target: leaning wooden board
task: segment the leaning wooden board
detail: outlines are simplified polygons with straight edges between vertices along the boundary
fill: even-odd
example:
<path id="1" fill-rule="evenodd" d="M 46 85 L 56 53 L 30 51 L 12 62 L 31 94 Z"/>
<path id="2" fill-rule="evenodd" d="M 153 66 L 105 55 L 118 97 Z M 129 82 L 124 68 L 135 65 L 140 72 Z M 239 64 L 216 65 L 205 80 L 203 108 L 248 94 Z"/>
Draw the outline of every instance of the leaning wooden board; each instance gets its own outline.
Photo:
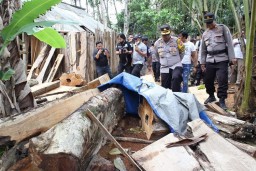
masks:
<path id="1" fill-rule="evenodd" d="M 177 147 L 167 148 L 165 147 L 167 143 L 176 142 L 180 140 L 172 134 L 168 134 L 168 135 L 155 142 L 148 146 L 138 151 L 131 156 L 147 171 L 172 171 L 170 170 L 177 171 L 185 171 L 200 170 L 201 168 L 199 164 L 195 158 L 187 152 L 185 148 L 183 147 Z"/>
<path id="2" fill-rule="evenodd" d="M 256 160 L 244 152 L 240 150 L 211 129 L 202 121 L 202 120 L 198 119 L 188 123 L 192 130 L 194 136 L 198 136 L 207 133 L 208 137 L 206 141 L 200 143 L 198 147 L 200 148 L 200 149 L 205 155 L 211 164 L 215 171 L 256 171 Z"/>
<path id="3" fill-rule="evenodd" d="M 14 141 L 19 142 L 29 137 L 45 131 L 49 129 L 53 126 L 67 117 L 71 114 L 92 97 L 100 93 L 98 89 L 92 89 L 74 95 L 70 97 L 49 103 L 45 105 L 23 115 L 18 116 L 12 120 L 7 121 L 0 124 L 0 136 L 10 136 L 11 140 L 16 140 Z"/>

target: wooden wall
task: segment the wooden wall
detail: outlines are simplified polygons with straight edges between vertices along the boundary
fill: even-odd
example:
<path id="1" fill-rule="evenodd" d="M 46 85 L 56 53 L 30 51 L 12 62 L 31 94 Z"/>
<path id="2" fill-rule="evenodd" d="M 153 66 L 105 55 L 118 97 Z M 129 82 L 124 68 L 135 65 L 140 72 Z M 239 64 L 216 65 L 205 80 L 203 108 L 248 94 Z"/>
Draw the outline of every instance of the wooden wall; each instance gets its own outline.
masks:
<path id="1" fill-rule="evenodd" d="M 73 32 L 61 33 L 66 41 L 67 45 L 65 49 L 57 49 L 50 64 L 49 71 L 52 66 L 58 54 L 64 54 L 64 57 L 56 75 L 55 79 L 58 79 L 62 73 L 70 73 L 74 72 L 81 75 L 87 82 L 91 81 L 97 77 L 96 72 L 95 66 L 95 62 L 92 55 L 95 48 L 95 41 L 103 41 L 103 46 L 109 50 L 111 55 L 111 58 L 109 62 L 112 73 L 115 74 L 117 71 L 118 61 L 119 59 L 117 55 L 115 55 L 116 38 L 117 34 L 113 31 L 112 32 L 96 30 L 95 34 L 86 31 L 82 32 Z M 30 38 L 30 51 L 28 57 L 30 58 L 28 59 L 29 65 L 27 66 L 32 66 L 43 47 L 44 43 L 41 42 L 37 39 L 32 36 Z"/>

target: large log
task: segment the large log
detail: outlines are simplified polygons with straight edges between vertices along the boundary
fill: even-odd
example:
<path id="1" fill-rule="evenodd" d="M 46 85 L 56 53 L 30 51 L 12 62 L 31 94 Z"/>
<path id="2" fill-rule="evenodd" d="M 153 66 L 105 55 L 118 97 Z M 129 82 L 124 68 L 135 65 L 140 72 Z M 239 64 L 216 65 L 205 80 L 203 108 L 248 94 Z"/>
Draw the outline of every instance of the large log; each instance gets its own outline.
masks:
<path id="1" fill-rule="evenodd" d="M 73 170 L 85 170 L 89 163 L 92 155 L 97 153 L 100 148 L 106 141 L 106 136 L 102 134 L 98 126 L 92 123 L 90 119 L 85 114 L 86 109 L 90 109 L 106 128 L 111 132 L 118 121 L 124 113 L 124 100 L 121 91 L 115 88 L 111 88 L 92 98 L 69 117 L 43 134 L 30 140 L 29 150 L 32 163 L 40 169 L 47 170 L 56 170 L 60 171 Z"/>
<path id="2" fill-rule="evenodd" d="M 207 115 L 210 116 L 210 117 L 219 129 L 223 135 L 224 134 L 227 137 L 231 138 L 250 139 L 255 139 L 255 134 L 256 126 L 250 123 L 231 117 L 220 115 L 216 113 L 207 111 Z"/>
<path id="3" fill-rule="evenodd" d="M 91 97 L 96 95 L 99 93 L 98 89 L 92 89 L 75 95 L 70 97 L 49 103 L 42 107 L 36 109 L 23 115 L 18 115 L 15 119 L 6 121 L 0 124 L 0 136 L 10 136 L 11 140 L 16 140 L 14 141 L 19 142 L 27 138 L 45 131 L 49 129 L 56 124 L 61 121 L 68 116 L 73 112 L 79 108 L 83 103 L 88 101 Z"/>

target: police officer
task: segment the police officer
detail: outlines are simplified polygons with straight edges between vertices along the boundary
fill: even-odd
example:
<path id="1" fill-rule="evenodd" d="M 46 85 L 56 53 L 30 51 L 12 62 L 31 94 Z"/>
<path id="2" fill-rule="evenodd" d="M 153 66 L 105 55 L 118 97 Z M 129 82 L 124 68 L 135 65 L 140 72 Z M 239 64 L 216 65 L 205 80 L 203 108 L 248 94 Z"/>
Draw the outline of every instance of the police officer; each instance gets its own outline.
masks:
<path id="1" fill-rule="evenodd" d="M 204 15 L 204 22 L 206 23 L 207 29 L 203 34 L 202 38 L 201 51 L 201 67 L 203 72 L 205 72 L 205 81 L 206 91 L 209 95 L 208 99 L 204 103 L 206 104 L 217 100 L 214 95 L 215 89 L 214 84 L 215 78 L 217 75 L 218 87 L 217 94 L 219 101 L 220 107 L 226 110 L 227 108 L 225 102 L 226 97 L 227 99 L 228 81 L 228 68 L 229 64 L 235 64 L 235 59 L 234 50 L 232 44 L 232 38 L 229 30 L 226 25 L 220 24 L 215 24 L 215 18 L 214 14 L 209 12 Z"/>
<path id="2" fill-rule="evenodd" d="M 172 89 L 173 92 L 180 92 L 181 90 L 182 74 L 182 64 L 181 62 L 183 53 L 184 53 L 185 48 L 181 40 L 176 37 L 171 36 L 171 30 L 169 24 L 165 24 L 160 27 L 162 37 L 158 39 L 155 43 L 156 55 L 159 57 L 161 66 L 160 68 L 161 78 L 161 84 L 163 87 Z"/>

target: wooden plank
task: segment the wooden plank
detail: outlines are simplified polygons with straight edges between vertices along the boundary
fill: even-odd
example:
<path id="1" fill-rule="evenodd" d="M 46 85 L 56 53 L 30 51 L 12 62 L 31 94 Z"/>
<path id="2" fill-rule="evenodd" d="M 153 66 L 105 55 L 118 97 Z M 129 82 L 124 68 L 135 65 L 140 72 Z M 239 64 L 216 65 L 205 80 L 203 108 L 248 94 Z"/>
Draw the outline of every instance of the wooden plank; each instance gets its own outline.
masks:
<path id="1" fill-rule="evenodd" d="M 217 105 L 216 102 L 214 102 L 206 104 L 206 108 L 207 107 L 211 110 L 222 115 L 224 115 L 228 116 L 229 114 L 224 110 Z"/>
<path id="2" fill-rule="evenodd" d="M 55 51 L 55 48 L 52 47 L 47 58 L 45 63 L 37 78 L 35 79 L 38 80 L 39 83 L 42 83 L 43 81 L 43 79 L 45 75 L 45 73 L 52 58 Z"/>
<path id="3" fill-rule="evenodd" d="M 17 143 L 27 138 L 47 130 L 53 126 L 67 117 L 76 110 L 84 103 L 86 102 L 92 97 L 100 93 L 98 89 L 92 89 L 81 93 L 75 94 L 75 95 L 65 99 L 60 99 L 60 100 L 49 103 L 44 106 L 27 113 L 24 115 L 20 115 L 13 119 L 0 124 L 0 136 L 10 136 L 11 140 L 15 140 Z"/>
<path id="4" fill-rule="evenodd" d="M 126 156 L 129 161 L 141 171 L 143 170 L 137 165 L 137 164 L 131 157 L 122 147 L 115 139 L 110 133 L 98 119 L 90 110 L 91 109 L 87 109 L 86 114 L 92 121 L 98 125 L 101 130 L 115 145 L 122 153 L 125 157 Z"/>
<path id="5" fill-rule="evenodd" d="M 73 94 L 76 93 L 84 91 L 86 88 L 87 87 L 82 87 L 66 86 L 60 85 L 59 87 L 47 92 L 48 93 L 45 93 L 38 97 L 40 98 L 42 97 L 47 99 L 48 103 L 50 101 L 55 101 L 53 100 L 59 99 L 65 96 L 69 93 Z"/>
<path id="6" fill-rule="evenodd" d="M 27 77 L 27 80 L 30 80 L 31 79 L 36 68 L 38 68 L 42 62 L 45 57 L 47 52 L 48 52 L 47 49 L 47 45 L 45 45 L 40 52 L 39 55 L 33 64 L 31 69 L 30 70 L 30 71 Z"/>
<path id="7" fill-rule="evenodd" d="M 71 32 L 70 37 L 70 60 L 71 68 L 71 72 L 76 72 L 76 34 L 75 32 Z"/>
<path id="8" fill-rule="evenodd" d="M 70 86 L 80 86 L 84 85 L 84 80 L 81 75 L 75 73 L 71 73 L 67 74 L 68 73 L 63 73 L 61 77 L 58 79 L 60 79 L 60 83 L 61 85 Z"/>
<path id="9" fill-rule="evenodd" d="M 53 65 L 46 81 L 47 82 L 52 82 L 57 71 L 63 58 L 63 54 L 59 54 L 56 59 Z"/>
<path id="10" fill-rule="evenodd" d="M 109 75 L 107 74 L 105 74 L 92 81 L 88 83 L 88 89 L 92 89 L 98 87 L 98 86 L 103 84 L 109 81 L 110 79 Z"/>
<path id="11" fill-rule="evenodd" d="M 188 153 L 184 147 L 180 147 L 166 148 L 166 144 L 169 143 L 173 142 L 177 142 L 179 139 L 172 134 L 168 134 L 168 135 L 155 142 L 148 146 L 134 153 L 132 156 L 146 171 L 165 171 L 170 170 L 179 171 L 183 171 L 200 170 L 201 168 L 199 164 L 195 158 Z"/>
<path id="12" fill-rule="evenodd" d="M 194 136 L 198 136 L 207 133 L 208 137 L 206 141 L 200 143 L 198 146 L 201 151 L 207 158 L 213 167 L 215 171 L 237 170 L 238 171 L 242 170 L 245 171 L 255 171 L 256 169 L 256 160 L 247 154 L 243 152 L 233 145 L 227 141 L 222 137 L 218 134 L 209 128 L 202 120 L 198 119 L 188 123 L 192 130 Z"/>
<path id="13" fill-rule="evenodd" d="M 57 81 L 48 83 L 45 83 L 33 86 L 32 88 L 31 86 L 31 91 L 34 97 L 41 95 L 54 89 L 59 87 L 60 86 L 60 82 L 58 79 Z"/>
<path id="14" fill-rule="evenodd" d="M 138 113 L 141 119 L 142 127 L 142 128 L 146 133 L 147 139 L 150 139 L 151 135 L 153 132 L 153 124 L 154 114 L 153 110 L 152 110 L 150 105 L 148 103 L 144 97 L 142 101 L 142 102 L 139 106 Z"/>
<path id="15" fill-rule="evenodd" d="M 245 152 L 255 158 L 256 158 L 256 147 L 254 146 L 252 146 L 248 144 L 238 142 L 231 139 L 227 139 L 228 141 L 241 150 Z"/>
<path id="16" fill-rule="evenodd" d="M 80 36 L 81 52 L 80 58 L 79 61 L 79 66 L 77 68 L 77 73 L 80 74 L 88 83 L 88 78 L 86 76 L 87 72 L 86 71 L 87 64 L 90 64 L 88 63 L 87 62 L 87 56 L 88 58 L 87 51 L 87 33 L 85 32 L 81 32 Z"/>

